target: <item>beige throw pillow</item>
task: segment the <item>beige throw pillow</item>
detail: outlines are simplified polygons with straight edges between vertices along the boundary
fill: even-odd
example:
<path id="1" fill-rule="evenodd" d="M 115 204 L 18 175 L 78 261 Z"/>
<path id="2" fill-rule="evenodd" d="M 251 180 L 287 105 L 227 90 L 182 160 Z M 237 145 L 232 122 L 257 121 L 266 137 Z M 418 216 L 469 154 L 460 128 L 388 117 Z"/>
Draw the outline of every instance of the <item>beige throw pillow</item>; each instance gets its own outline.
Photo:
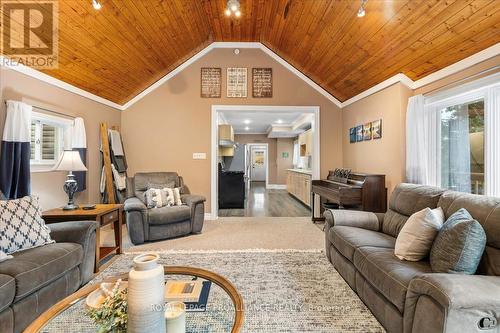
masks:
<path id="1" fill-rule="evenodd" d="M 444 223 L 444 214 L 441 208 L 432 209 L 426 208 L 417 212 L 410 216 L 397 237 L 395 247 L 395 254 L 400 260 L 415 261 L 421 260 L 428 256 L 432 247 L 433 242 Z"/>

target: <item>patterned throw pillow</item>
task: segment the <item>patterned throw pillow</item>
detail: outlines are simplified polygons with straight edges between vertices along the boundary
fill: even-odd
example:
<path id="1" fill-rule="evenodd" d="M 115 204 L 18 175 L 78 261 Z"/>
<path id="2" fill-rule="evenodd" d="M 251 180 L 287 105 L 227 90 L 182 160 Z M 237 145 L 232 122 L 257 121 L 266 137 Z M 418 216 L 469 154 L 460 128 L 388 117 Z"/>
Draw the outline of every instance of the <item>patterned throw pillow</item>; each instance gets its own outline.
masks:
<path id="1" fill-rule="evenodd" d="M 160 208 L 167 205 L 168 197 L 168 196 L 167 192 L 161 189 L 149 188 L 144 194 L 145 199 L 147 208 Z"/>
<path id="2" fill-rule="evenodd" d="M 55 242 L 50 237 L 50 229 L 46 226 L 42 216 L 37 196 L 27 196 L 22 198 L 13 200 L 0 201 L 0 251 L 6 254 L 10 254 L 18 251 L 32 248 Z"/>
<path id="3" fill-rule="evenodd" d="M 480 223 L 474 219 L 466 209 L 462 208 L 450 216 L 441 229 L 433 243 L 430 255 L 430 264 L 433 272 L 442 273 L 471 274 L 475 273 L 482 257 L 486 243 L 486 234 Z"/>

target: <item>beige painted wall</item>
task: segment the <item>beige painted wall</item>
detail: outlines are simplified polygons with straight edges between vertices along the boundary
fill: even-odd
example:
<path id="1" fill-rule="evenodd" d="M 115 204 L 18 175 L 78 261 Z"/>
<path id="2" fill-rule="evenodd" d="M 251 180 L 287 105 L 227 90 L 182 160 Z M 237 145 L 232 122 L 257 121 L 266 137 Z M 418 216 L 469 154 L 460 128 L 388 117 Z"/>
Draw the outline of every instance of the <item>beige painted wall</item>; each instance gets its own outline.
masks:
<path id="1" fill-rule="evenodd" d="M 412 91 L 402 84 L 398 83 L 352 104 L 343 109 L 343 154 L 344 166 L 358 172 L 386 174 L 386 185 L 390 194 L 397 183 L 404 182 L 405 164 L 405 122 L 407 101 Z M 349 128 L 382 118 L 382 139 L 353 143 L 349 143 Z"/>
<path id="2" fill-rule="evenodd" d="M 287 170 L 293 168 L 293 148 L 294 138 L 277 138 L 277 154 L 276 158 L 277 162 L 277 177 L 276 184 L 286 184 Z M 283 153 L 288 153 L 288 157 L 283 157 Z"/>
<path id="3" fill-rule="evenodd" d="M 99 202 L 99 193 L 98 186 L 100 177 L 99 122 L 106 122 L 110 125 L 120 125 L 120 111 L 111 108 L 27 76 L 3 67 L 0 70 L 0 126 L 0 137 L 2 133 L 5 119 L 5 104 L 3 100 L 9 99 L 23 101 L 33 105 L 64 113 L 73 116 L 81 116 L 84 120 L 86 129 L 88 150 L 87 155 L 87 165 L 88 169 L 87 180 L 87 190 L 78 194 L 76 200 L 80 203 L 94 203 Z M 42 173 L 32 173 L 32 193 L 40 196 L 41 204 L 43 209 L 48 209 L 64 205 L 67 201 L 67 197 L 62 188 L 64 182 L 66 178 L 66 174 L 62 172 L 44 172 Z"/>
<path id="4" fill-rule="evenodd" d="M 207 196 L 206 212 L 210 212 L 210 172 L 211 106 L 219 104 L 226 105 L 287 105 L 320 106 L 321 162 L 321 176 L 325 178 L 329 170 L 342 165 L 342 117 L 340 109 L 288 70 L 258 49 L 241 49 L 240 55 L 235 55 L 232 49 L 215 49 L 210 52 L 122 113 L 122 128 L 130 175 L 140 171 L 176 171 L 183 175 L 192 192 Z M 239 67 L 248 67 L 250 72 L 252 67 L 273 67 L 273 97 L 262 99 L 252 98 L 250 84 L 247 98 L 226 98 L 226 67 Z M 222 98 L 208 99 L 200 98 L 200 67 L 221 67 L 223 71 Z M 192 160 L 193 152 L 207 152 L 207 160 Z"/>

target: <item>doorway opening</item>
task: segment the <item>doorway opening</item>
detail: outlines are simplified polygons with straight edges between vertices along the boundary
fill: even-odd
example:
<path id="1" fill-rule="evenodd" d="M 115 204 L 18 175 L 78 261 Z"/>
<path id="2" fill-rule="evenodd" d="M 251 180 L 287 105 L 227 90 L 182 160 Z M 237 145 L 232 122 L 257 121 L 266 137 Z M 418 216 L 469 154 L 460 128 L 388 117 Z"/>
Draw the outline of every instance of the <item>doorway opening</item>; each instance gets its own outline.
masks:
<path id="1" fill-rule="evenodd" d="M 214 220 L 219 216 L 281 216 L 286 217 L 310 215 L 310 199 L 300 194 L 311 181 L 320 177 L 319 114 L 319 106 L 268 106 L 214 105 L 212 109 L 211 176 L 211 216 Z"/>

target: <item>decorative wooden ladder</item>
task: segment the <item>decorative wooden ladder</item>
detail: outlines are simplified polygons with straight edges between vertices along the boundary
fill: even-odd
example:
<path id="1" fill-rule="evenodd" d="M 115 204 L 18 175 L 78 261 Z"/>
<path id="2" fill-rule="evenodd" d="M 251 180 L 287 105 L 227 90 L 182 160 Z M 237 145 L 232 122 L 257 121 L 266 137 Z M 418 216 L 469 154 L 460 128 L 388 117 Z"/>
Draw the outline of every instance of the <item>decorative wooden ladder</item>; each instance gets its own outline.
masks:
<path id="1" fill-rule="evenodd" d="M 106 123 L 101 123 L 100 126 L 101 144 L 105 175 L 105 184 L 107 193 L 108 203 L 112 204 L 116 203 L 115 189 L 113 179 L 113 175 L 111 165 L 111 156 L 109 144 L 108 127 Z M 114 126 L 111 128 L 114 130 L 119 130 Z"/>

